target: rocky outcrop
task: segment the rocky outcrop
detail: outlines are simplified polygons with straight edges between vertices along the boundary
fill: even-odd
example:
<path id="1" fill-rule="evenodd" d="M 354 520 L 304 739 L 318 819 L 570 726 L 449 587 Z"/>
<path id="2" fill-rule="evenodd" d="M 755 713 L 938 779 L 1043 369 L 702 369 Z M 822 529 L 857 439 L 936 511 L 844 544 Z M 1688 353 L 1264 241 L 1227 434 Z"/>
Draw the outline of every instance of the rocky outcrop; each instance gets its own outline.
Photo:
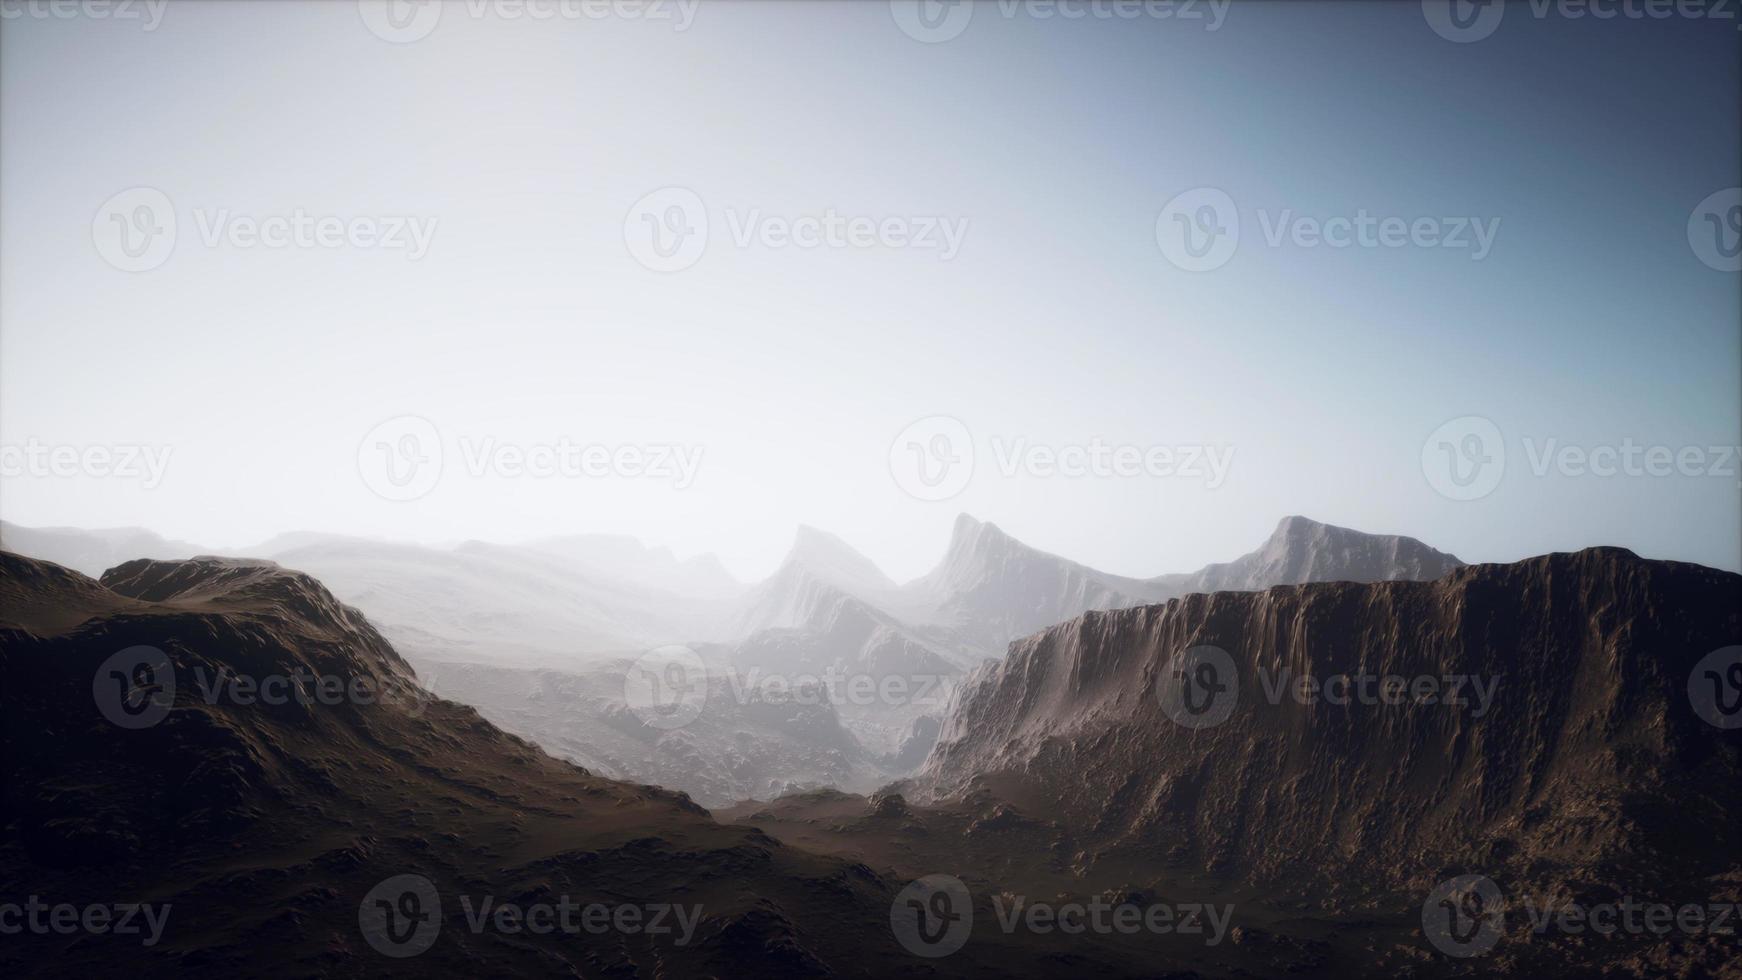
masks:
<path id="1" fill-rule="evenodd" d="M 1742 805 L 1742 733 L 1721 731 L 1697 718 L 1688 698 L 1689 672 L 1703 656 L 1742 637 L 1742 577 L 1693 565 L 1645 560 L 1620 549 L 1594 549 L 1501 565 L 1461 566 L 1435 582 L 1327 583 L 1188 596 L 1157 605 L 1086 615 L 1016 643 L 1005 661 L 986 665 L 966 680 L 936 748 L 915 780 L 922 799 L 961 798 L 985 786 L 1081 831 L 1101 849 L 1132 849 L 1192 866 L 1256 878 L 1320 873 L 1343 882 L 1415 886 L 1448 867 L 1585 868 L 1601 862 L 1634 861 L 1681 873 L 1734 861 L 1742 841 L 1734 815 Z M 1426 686 L 1390 701 L 1376 682 L 1367 697 L 1333 680 L 1394 677 Z M 1223 651 L 1222 669 L 1202 675 L 1206 646 Z M 1304 676 L 1322 686 L 1309 698 L 1297 686 Z M 1410 700 L 1432 689 L 1434 703 Z"/>

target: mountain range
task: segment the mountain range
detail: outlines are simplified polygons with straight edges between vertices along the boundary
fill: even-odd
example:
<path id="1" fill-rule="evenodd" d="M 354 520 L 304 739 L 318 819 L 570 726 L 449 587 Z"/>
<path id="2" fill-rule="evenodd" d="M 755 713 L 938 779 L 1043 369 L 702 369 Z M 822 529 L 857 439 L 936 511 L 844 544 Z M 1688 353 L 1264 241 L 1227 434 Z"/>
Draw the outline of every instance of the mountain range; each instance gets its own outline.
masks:
<path id="1" fill-rule="evenodd" d="M 436 696 L 370 619 L 305 573 L 259 559 L 132 560 L 94 579 L 51 563 L 0 552 L 0 758 L 0 883 L 12 893 L 75 903 L 141 903 L 162 913 L 161 942 L 28 931 L 0 945 L 0 968 L 16 974 L 48 961 L 70 974 L 352 976 L 382 974 L 701 976 L 1541 976 L 1742 976 L 1732 936 L 1713 930 L 1605 938 L 1535 923 L 1535 908 L 1646 903 L 1734 910 L 1742 896 L 1742 733 L 1700 707 L 1701 668 L 1742 633 L 1742 576 L 1600 548 L 1500 565 L 1456 566 L 1433 581 L 1327 581 L 1208 593 L 1080 614 L 1020 640 L 970 671 L 939 718 L 940 737 L 911 776 L 865 795 L 790 786 L 773 799 L 704 811 L 685 794 L 600 775 L 501 729 L 482 712 Z M 671 730 L 571 678 L 519 669 L 545 686 L 503 690 L 498 706 L 593 699 L 628 738 L 750 745 L 759 737 L 824 753 L 848 743 L 816 706 L 757 702 Z M 1212 941 L 1175 930 L 1077 933 L 1004 924 L 1013 901 L 1125 909 L 1225 909 Z M 610 909 L 683 909 L 683 931 L 537 932 L 475 910 L 484 900 L 518 909 L 567 902 Z M 1493 924 L 1492 950 L 1463 951 L 1428 933 L 1444 883 L 1476 878 L 1511 902 Z M 917 885 L 941 877 L 961 887 L 970 938 L 950 959 L 933 959 L 901 929 Z M 1337 542 L 1342 562 L 1412 551 L 1289 520 L 1244 572 L 1331 575 L 1332 562 L 1294 555 L 1286 541 Z M 1406 698 L 1363 684 L 1366 677 L 1403 677 Z M 266 698 L 278 678 L 303 696 Z M 568 732 L 586 752 L 596 727 Z"/>
<path id="2" fill-rule="evenodd" d="M 597 772 L 682 789 L 709 806 L 823 785 L 860 792 L 912 773 L 930 750 L 952 691 L 960 677 L 1025 634 L 1092 610 L 1124 608 L 1204 588 L 1258 588 L 1301 581 L 1437 577 L 1461 563 L 1410 538 L 1370 535 L 1290 516 L 1254 553 L 1192 573 L 1137 579 L 1108 574 L 1025 545 L 993 524 L 960 515 L 942 559 L 931 573 L 900 586 L 846 542 L 824 531 L 802 526 L 776 572 L 748 588 L 732 580 L 710 555 L 683 561 L 622 536 L 577 536 L 510 545 L 470 542 L 444 549 L 317 534 L 290 534 L 264 543 L 256 555 L 310 573 L 364 613 L 439 692 L 475 706 L 493 721 Z M 625 678 L 640 653 L 678 643 L 693 648 L 707 676 L 707 708 L 695 721 L 672 731 L 642 724 L 625 706 Z M 160 555 L 185 547 L 139 531 L 88 532 L 28 529 L 0 525 L 0 543 L 40 558 L 84 563 L 141 542 Z"/>

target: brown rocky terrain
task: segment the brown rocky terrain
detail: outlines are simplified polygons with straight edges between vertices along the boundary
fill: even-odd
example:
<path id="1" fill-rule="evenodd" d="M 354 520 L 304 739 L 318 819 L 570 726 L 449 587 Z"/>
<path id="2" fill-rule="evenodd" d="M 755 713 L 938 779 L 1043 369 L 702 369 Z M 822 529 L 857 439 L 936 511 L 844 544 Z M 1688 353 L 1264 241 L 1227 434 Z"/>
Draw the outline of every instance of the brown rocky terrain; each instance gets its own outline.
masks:
<path id="1" fill-rule="evenodd" d="M 917 776 L 869 798 L 811 794 L 727 811 L 784 840 L 910 874 L 966 867 L 1007 885 L 1214 895 L 1239 902 L 1247 938 L 1263 935 L 1271 969 L 1437 975 L 1742 976 L 1736 936 L 1717 930 L 1611 938 L 1533 927 L 1532 910 L 1636 902 L 1734 907 L 1742 877 L 1742 734 L 1707 723 L 1689 702 L 1695 664 L 1742 631 L 1742 577 L 1697 566 L 1645 560 L 1620 549 L 1594 549 L 1509 564 L 1459 567 L 1437 582 L 1327 583 L 1186 596 L 1162 604 L 1088 614 L 1015 643 L 1005 661 L 985 665 L 963 684 L 934 751 Z M 1497 948 L 1466 962 L 1423 941 L 1424 906 L 1440 883 L 1467 874 L 1494 881 L 1508 904 Z M 1183 710 L 1175 667 L 1191 682 L 1208 646 L 1224 652 L 1231 671 L 1203 679 L 1225 688 L 1220 705 L 1194 691 L 1201 717 Z M 1359 696 L 1329 678 L 1435 678 L 1433 701 Z M 1305 675 L 1320 683 L 1310 698 L 1290 683 Z"/>

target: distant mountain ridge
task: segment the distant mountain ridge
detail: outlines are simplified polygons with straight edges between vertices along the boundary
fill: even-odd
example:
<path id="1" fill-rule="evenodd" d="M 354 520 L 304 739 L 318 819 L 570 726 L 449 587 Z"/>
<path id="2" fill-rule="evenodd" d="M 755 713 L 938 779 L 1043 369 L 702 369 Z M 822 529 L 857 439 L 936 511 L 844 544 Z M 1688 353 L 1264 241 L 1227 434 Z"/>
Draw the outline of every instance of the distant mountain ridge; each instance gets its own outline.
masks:
<path id="1" fill-rule="evenodd" d="M 1257 550 L 1229 563 L 1213 564 L 1186 576 L 1163 576 L 1149 581 L 1170 597 L 1198 592 L 1257 591 L 1274 586 L 1326 581 L 1376 582 L 1396 579 L 1435 580 L 1464 565 L 1461 560 L 1408 537 L 1370 534 L 1313 521 L 1297 515 L 1283 518 L 1269 539 Z"/>
<path id="2" fill-rule="evenodd" d="M 94 578 L 115 565 L 138 558 L 174 559 L 191 557 L 206 550 L 190 543 L 168 539 L 141 528 L 84 529 L 65 527 L 28 528 L 0 520 L 0 549 L 51 561 Z"/>

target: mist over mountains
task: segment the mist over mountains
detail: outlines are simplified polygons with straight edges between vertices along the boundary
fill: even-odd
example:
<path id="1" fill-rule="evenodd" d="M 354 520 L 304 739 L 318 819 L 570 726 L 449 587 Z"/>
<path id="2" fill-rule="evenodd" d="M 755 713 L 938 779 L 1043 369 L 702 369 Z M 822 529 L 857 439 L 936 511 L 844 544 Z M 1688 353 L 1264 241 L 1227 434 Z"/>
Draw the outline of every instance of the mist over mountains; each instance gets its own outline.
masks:
<path id="1" fill-rule="evenodd" d="M 1435 578 L 1461 563 L 1410 538 L 1370 535 L 1291 516 L 1256 550 L 1225 565 L 1144 580 L 1111 575 L 1025 545 L 993 525 L 962 514 L 934 571 L 899 585 L 846 542 L 820 529 L 801 527 L 778 570 L 754 586 L 737 583 L 709 556 L 684 560 L 621 536 L 571 536 L 512 546 L 473 542 L 446 549 L 304 533 L 275 537 L 253 554 L 308 573 L 363 611 L 437 692 L 472 704 L 493 721 L 599 773 L 681 789 L 709 806 L 819 786 L 862 792 L 914 772 L 930 750 L 957 682 L 1020 636 L 1087 612 L 1156 602 L 1200 589 L 1257 589 L 1305 581 Z M 89 570 L 135 546 L 164 558 L 198 550 L 142 532 L 20 528 L 0 525 L 0 546 Z M 649 723 L 634 710 L 625 680 L 648 651 L 679 644 L 695 652 L 681 681 L 705 692 L 699 717 L 673 729 Z"/>
<path id="2" fill-rule="evenodd" d="M 740 638 L 682 648 L 704 666 L 676 692 L 694 715 L 638 701 L 629 682 L 646 657 L 601 657 L 570 669 L 404 656 L 372 619 L 305 572 L 259 558 L 131 559 L 93 579 L 47 561 L 0 552 L 0 659 L 7 774 L 0 870 L 59 896 L 152 895 L 153 941 L 124 955 L 137 975 L 353 975 L 409 949 L 421 970 L 524 974 L 899 976 L 933 940 L 899 924 L 935 879 L 961 891 L 948 907 L 978 923 L 948 975 L 1339 976 L 1354 968 L 1406 975 L 1738 975 L 1732 936 L 1706 929 L 1654 945 L 1591 943 L 1563 926 L 1544 933 L 1539 909 L 1698 898 L 1717 915 L 1742 900 L 1741 733 L 1724 729 L 1723 645 L 1742 631 L 1742 576 L 1605 549 L 1471 567 L 1421 544 L 1287 518 L 1260 548 L 1223 566 L 1148 580 L 1119 579 L 1026 547 L 988 524 L 962 518 L 938 573 L 896 586 L 835 538 L 806 529 L 778 573 L 721 603 L 719 577 L 634 547 L 408 549 L 376 543 L 294 540 L 286 553 L 368 571 L 369 595 L 498 574 L 502 589 L 585 589 L 604 554 L 641 564 L 644 583 L 687 577 L 712 623 L 745 625 L 755 610 L 784 610 Z M 826 665 L 891 677 L 929 669 L 953 679 L 946 701 L 814 699 L 745 682 L 771 664 L 784 670 Z M 637 912 L 603 944 L 478 916 L 477 901 L 531 910 L 556 896 Z M 1181 917 L 1181 927 L 1065 936 L 1020 917 L 1037 896 L 1070 907 Z M 1512 900 L 1511 912 L 1442 921 L 1436 896 L 1467 881 Z M 1032 615 L 1097 602 L 964 668 L 957 662 Z M 113 944 L 82 942 L 60 951 L 71 969 L 104 970 L 122 961 Z M 0 950 L 0 964 L 35 962 L 54 942 L 36 934 Z M 102 548 L 62 531 L 47 543 L 85 557 Z M 1205 580 L 1256 587 L 1167 595 Z M 622 607 L 600 602 L 589 614 L 626 623 Z"/>

